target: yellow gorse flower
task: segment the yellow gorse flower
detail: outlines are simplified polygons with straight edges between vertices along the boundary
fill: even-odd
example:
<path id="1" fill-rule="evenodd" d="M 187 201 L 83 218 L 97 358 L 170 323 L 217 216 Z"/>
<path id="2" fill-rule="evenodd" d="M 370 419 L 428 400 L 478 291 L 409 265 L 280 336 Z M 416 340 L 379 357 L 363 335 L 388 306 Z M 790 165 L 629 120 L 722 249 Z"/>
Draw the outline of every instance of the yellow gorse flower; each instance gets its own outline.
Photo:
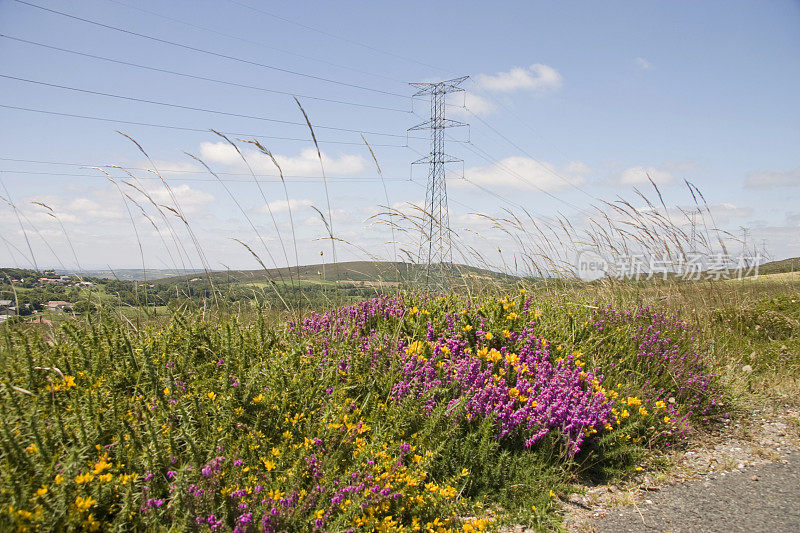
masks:
<path id="1" fill-rule="evenodd" d="M 411 343 L 405 350 L 407 354 L 414 355 L 419 355 L 423 353 L 424 349 L 424 343 L 420 341 L 415 341 Z"/>
<path id="2" fill-rule="evenodd" d="M 95 475 L 99 475 L 112 467 L 112 464 L 107 461 L 107 454 L 103 454 L 103 455 L 94 466 L 92 473 Z"/>
<path id="3" fill-rule="evenodd" d="M 72 388 L 76 387 L 75 378 L 68 375 L 63 377 L 60 381 L 50 386 L 51 393 L 62 390 L 69 390 Z"/>
<path id="4" fill-rule="evenodd" d="M 118 477 L 118 479 L 119 483 L 123 484 L 127 484 L 129 482 L 133 480 L 137 477 L 137 474 L 132 473 L 130 474 L 123 474 Z"/>
<path id="5" fill-rule="evenodd" d="M 95 519 L 93 514 L 91 512 L 84 521 L 82 525 L 85 530 L 92 532 L 99 531 L 101 524 Z"/>
<path id="6" fill-rule="evenodd" d="M 76 506 L 81 513 L 87 510 L 97 503 L 97 501 L 90 497 L 85 498 L 80 496 L 76 498 L 75 503 Z"/>
<path id="7" fill-rule="evenodd" d="M 75 481 L 76 483 L 81 484 L 87 483 L 93 481 L 94 477 L 91 473 L 87 473 L 76 476 Z"/>

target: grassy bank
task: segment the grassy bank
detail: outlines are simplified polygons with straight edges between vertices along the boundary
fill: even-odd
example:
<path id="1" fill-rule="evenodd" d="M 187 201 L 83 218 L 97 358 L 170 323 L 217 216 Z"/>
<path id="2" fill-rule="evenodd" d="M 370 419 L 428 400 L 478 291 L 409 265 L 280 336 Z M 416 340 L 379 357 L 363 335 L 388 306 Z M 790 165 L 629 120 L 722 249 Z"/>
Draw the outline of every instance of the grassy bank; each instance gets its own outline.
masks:
<path id="1" fill-rule="evenodd" d="M 0 352 L 2 371 L 2 487 L 0 495 L 2 529 L 320 530 L 473 531 L 515 522 L 546 530 L 559 527 L 556 500 L 577 481 L 624 477 L 664 451 L 685 444 L 692 434 L 758 401 L 785 400 L 798 392 L 800 293 L 797 282 L 765 279 L 755 283 L 601 285 L 548 284 L 484 295 L 436 297 L 406 292 L 297 318 L 274 315 L 209 316 L 185 311 L 138 326 L 110 314 L 86 316 L 52 328 L 3 327 Z"/>

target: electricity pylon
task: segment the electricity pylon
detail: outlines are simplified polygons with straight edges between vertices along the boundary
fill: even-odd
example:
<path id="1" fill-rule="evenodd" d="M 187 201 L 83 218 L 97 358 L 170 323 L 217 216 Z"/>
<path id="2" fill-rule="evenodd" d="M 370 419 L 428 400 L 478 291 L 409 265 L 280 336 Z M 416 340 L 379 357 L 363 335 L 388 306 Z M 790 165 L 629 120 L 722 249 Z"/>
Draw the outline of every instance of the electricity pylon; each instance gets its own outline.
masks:
<path id="1" fill-rule="evenodd" d="M 445 273 L 453 263 L 448 209 L 445 166 L 449 163 L 462 161 L 444 153 L 445 128 L 466 126 L 466 124 L 445 118 L 446 94 L 465 91 L 460 86 L 469 76 L 433 83 L 411 83 L 418 91 L 414 96 L 429 94 L 431 104 L 430 119 L 409 129 L 409 131 L 420 130 L 430 130 L 431 144 L 430 153 L 412 164 L 427 163 L 429 167 L 420 248 L 420 264 L 425 267 L 426 286 L 432 282 L 444 289 Z"/>

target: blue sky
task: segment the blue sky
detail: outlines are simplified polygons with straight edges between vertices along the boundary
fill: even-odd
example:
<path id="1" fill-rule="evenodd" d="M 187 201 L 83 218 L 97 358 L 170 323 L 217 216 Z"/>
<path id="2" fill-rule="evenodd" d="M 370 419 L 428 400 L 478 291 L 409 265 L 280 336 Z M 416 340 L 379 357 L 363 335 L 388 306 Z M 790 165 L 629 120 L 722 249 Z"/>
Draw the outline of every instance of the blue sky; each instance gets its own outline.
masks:
<path id="1" fill-rule="evenodd" d="M 11 0 L 0 0 L 0 105 L 193 129 L 189 131 L 51 115 L 0 106 L 0 179 L 18 208 L 39 265 L 74 267 L 76 262 L 60 227 L 35 200 L 48 204 L 61 219 L 83 267 L 135 267 L 141 263 L 133 225 L 144 243 L 146 265 L 165 269 L 176 263 L 163 246 L 169 230 L 139 192 L 120 184 L 161 228 L 160 235 L 132 202 L 130 217 L 115 185 L 80 165 L 120 165 L 140 170 L 149 166 L 133 144 L 113 131 L 118 128 L 137 140 L 161 169 L 185 171 L 164 173 L 213 267 L 258 268 L 234 237 L 263 249 L 242 210 L 248 215 L 278 265 L 283 262 L 279 239 L 290 231 L 283 187 L 266 177 L 260 193 L 236 153 L 208 128 L 259 137 L 283 166 L 296 227 L 300 263 L 319 262 L 319 251 L 329 252 L 325 230 L 312 205 L 327 214 L 318 161 L 302 117 L 290 94 L 297 94 L 317 129 L 325 159 L 336 236 L 352 244 L 339 244 L 339 259 L 392 258 L 389 230 L 368 220 L 387 202 L 399 208 L 424 200 L 425 169 L 409 165 L 429 149 L 425 139 L 406 139 L 406 129 L 426 119 L 427 101 L 411 102 L 408 82 L 433 81 L 469 74 L 466 97 L 451 99 L 448 116 L 471 124 L 469 132 L 454 129 L 447 147 L 449 153 L 464 160 L 466 182 L 456 167 L 448 177 L 451 223 L 480 233 L 480 250 L 512 246 L 471 212 L 498 215 L 512 203 L 545 218 L 562 213 L 580 226 L 594 198 L 636 200 L 634 186 L 652 195 L 646 174 L 659 183 L 667 205 L 688 208 L 693 201 L 682 182 L 686 178 L 702 190 L 719 226 L 741 236 L 741 226 L 775 258 L 800 255 L 800 106 L 796 95 L 800 80 L 800 2 L 257 2 L 250 0 L 147 2 L 92 0 L 74 3 L 30 0 L 32 4 L 182 45 L 175 46 L 77 20 Z M 2 265 L 30 266 L 29 249 L 13 209 L 0 204 Z M 12 79 L 7 76 L 117 95 L 271 119 L 236 117 L 88 94 Z M 133 67 L 45 48 L 19 39 L 150 67 L 288 93 L 278 94 Z M 256 174 L 275 175 L 270 160 L 241 145 Z M 170 204 L 172 197 L 159 181 L 142 179 L 140 185 L 159 203 Z M 227 190 L 183 152 L 195 153 L 226 180 Z M 372 143 L 386 181 L 386 194 L 359 131 Z M 141 178 L 153 176 L 144 170 L 131 171 Z"/>

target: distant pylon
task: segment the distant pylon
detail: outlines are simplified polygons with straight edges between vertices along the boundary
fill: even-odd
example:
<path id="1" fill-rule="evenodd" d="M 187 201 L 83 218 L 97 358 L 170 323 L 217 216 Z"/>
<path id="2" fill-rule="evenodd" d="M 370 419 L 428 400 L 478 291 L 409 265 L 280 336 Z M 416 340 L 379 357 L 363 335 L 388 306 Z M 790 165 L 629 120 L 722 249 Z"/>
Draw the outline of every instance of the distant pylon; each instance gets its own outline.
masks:
<path id="1" fill-rule="evenodd" d="M 465 91 L 460 86 L 469 76 L 433 83 L 411 83 L 418 91 L 414 96 L 431 94 L 431 110 L 430 119 L 408 130 L 431 130 L 431 149 L 428 155 L 412 163 L 417 164 L 427 163 L 429 167 L 420 248 L 420 264 L 425 266 L 426 282 L 430 284 L 431 278 L 436 278 L 437 284 L 443 284 L 445 270 L 449 269 L 453 262 L 447 197 L 445 164 L 462 161 L 444 153 L 445 128 L 466 126 L 466 124 L 445 118 L 446 94 Z"/>

